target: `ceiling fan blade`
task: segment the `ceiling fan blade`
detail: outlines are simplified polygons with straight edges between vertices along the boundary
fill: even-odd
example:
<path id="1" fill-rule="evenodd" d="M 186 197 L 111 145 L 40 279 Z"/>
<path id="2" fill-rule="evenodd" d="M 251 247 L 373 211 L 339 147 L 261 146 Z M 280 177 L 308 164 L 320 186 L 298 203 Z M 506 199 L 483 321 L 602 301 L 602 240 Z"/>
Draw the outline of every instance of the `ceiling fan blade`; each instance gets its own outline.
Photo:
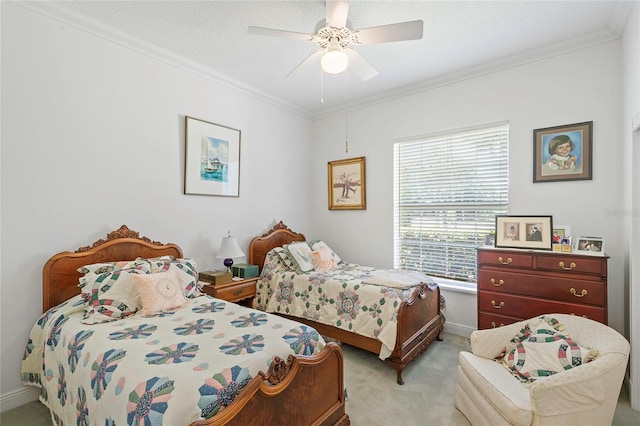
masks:
<path id="1" fill-rule="evenodd" d="M 249 26 L 247 30 L 248 34 L 260 35 L 278 37 L 310 41 L 312 40 L 312 35 L 303 33 L 282 30 L 260 27 L 253 26 Z"/>
<path id="2" fill-rule="evenodd" d="M 355 33 L 359 44 L 371 44 L 420 39 L 423 37 L 423 27 L 424 25 L 422 20 L 418 20 L 412 21 L 373 27 L 359 30 Z"/>
<path id="3" fill-rule="evenodd" d="M 324 49 L 315 51 L 308 56 L 288 73 L 285 78 L 289 76 L 296 71 L 300 70 L 307 69 L 319 62 L 321 58 L 323 53 L 325 52 Z"/>
<path id="4" fill-rule="evenodd" d="M 347 48 L 343 50 L 349 58 L 349 68 L 355 72 L 364 82 L 378 75 L 378 71 L 374 68 L 355 50 L 350 48 Z"/>
<path id="5" fill-rule="evenodd" d="M 346 26 L 348 12 L 349 10 L 349 0 L 326 0 L 326 25 L 336 28 L 342 28 Z"/>

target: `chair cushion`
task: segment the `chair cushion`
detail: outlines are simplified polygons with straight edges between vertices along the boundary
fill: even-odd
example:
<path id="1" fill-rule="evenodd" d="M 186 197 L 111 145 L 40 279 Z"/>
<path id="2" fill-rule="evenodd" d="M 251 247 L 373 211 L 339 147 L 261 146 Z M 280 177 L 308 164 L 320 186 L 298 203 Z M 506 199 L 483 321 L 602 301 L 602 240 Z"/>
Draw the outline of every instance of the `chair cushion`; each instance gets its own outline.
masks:
<path id="1" fill-rule="evenodd" d="M 459 352 L 459 366 L 479 393 L 481 398 L 488 400 L 501 414 L 513 424 L 518 425 L 530 425 L 532 420 L 532 409 L 528 390 L 506 369 L 497 361 L 479 357 L 468 352 Z"/>

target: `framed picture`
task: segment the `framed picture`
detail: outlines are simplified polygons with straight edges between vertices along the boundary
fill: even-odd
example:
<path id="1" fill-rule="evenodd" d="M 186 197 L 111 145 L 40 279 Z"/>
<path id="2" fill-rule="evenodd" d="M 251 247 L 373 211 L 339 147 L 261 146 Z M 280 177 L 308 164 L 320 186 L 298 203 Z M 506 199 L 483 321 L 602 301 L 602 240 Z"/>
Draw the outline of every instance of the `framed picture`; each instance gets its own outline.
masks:
<path id="1" fill-rule="evenodd" d="M 570 240 L 571 236 L 570 226 L 564 225 L 554 225 L 552 233 L 552 244 L 558 244 L 563 243 L 563 240 Z"/>
<path id="2" fill-rule="evenodd" d="M 495 231 L 496 239 L 495 247 L 547 250 L 552 250 L 552 216 L 496 216 L 496 227 Z"/>
<path id="3" fill-rule="evenodd" d="M 485 236 L 485 246 L 495 246 L 495 234 L 489 234 Z"/>
<path id="4" fill-rule="evenodd" d="M 239 193 L 240 151 L 240 130 L 212 123 L 192 117 L 185 117 L 185 170 L 184 193 L 192 195 L 204 195 L 238 197 Z"/>
<path id="5" fill-rule="evenodd" d="M 604 243 L 604 239 L 597 237 L 592 237 L 580 236 L 577 241 L 576 250 L 578 253 L 605 256 L 604 249 L 605 251 Z"/>
<path id="6" fill-rule="evenodd" d="M 359 157 L 348 159 L 328 162 L 328 206 L 329 210 L 362 210 L 366 209 L 365 159 L 365 157 Z"/>
<path id="7" fill-rule="evenodd" d="M 533 130 L 534 147 L 533 164 L 533 183 L 558 181 L 581 180 L 592 180 L 592 133 L 593 121 Z"/>

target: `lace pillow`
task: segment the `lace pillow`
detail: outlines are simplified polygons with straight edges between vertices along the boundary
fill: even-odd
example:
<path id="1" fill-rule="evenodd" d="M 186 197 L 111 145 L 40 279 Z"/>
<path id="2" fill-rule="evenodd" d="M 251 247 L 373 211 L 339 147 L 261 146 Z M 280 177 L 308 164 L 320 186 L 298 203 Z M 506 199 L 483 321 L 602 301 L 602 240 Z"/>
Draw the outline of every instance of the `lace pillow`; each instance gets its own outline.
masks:
<path id="1" fill-rule="evenodd" d="M 187 300 L 184 295 L 181 279 L 176 270 L 169 270 L 171 271 L 152 274 L 132 276 L 136 290 L 139 296 L 142 312 L 146 316 L 158 314 L 176 309 L 184 305 Z"/>
<path id="2" fill-rule="evenodd" d="M 511 373 L 523 383 L 530 383 L 538 379 L 552 375 L 581 365 L 591 361 L 597 356 L 597 350 L 583 347 L 574 342 L 566 333 L 557 330 L 563 327 L 556 321 L 544 318 L 541 322 L 532 328 L 528 325 L 515 336 L 510 343 L 513 348 L 507 347 L 507 353 L 502 359 L 503 365 L 509 369 Z"/>
<path id="3" fill-rule="evenodd" d="M 142 264 L 146 263 L 150 265 L 150 270 L 152 274 L 169 271 L 176 271 L 178 278 L 183 290 L 183 295 L 189 299 L 201 295 L 197 285 L 198 281 L 198 275 L 195 261 L 190 258 L 175 259 L 171 256 L 163 256 L 161 257 L 146 259 L 138 258 L 137 261 Z"/>

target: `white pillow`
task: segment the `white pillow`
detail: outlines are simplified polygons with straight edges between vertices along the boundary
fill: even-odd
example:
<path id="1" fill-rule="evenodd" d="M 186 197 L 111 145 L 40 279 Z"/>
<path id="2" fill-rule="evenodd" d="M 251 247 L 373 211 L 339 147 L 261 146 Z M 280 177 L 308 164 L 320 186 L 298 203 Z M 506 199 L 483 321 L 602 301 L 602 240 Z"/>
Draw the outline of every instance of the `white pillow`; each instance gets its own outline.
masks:
<path id="1" fill-rule="evenodd" d="M 302 272 L 308 272 L 314 269 L 313 261 L 312 250 L 306 242 L 295 242 L 297 243 L 292 243 L 287 246 L 290 256 L 295 260 L 299 267 Z"/>

